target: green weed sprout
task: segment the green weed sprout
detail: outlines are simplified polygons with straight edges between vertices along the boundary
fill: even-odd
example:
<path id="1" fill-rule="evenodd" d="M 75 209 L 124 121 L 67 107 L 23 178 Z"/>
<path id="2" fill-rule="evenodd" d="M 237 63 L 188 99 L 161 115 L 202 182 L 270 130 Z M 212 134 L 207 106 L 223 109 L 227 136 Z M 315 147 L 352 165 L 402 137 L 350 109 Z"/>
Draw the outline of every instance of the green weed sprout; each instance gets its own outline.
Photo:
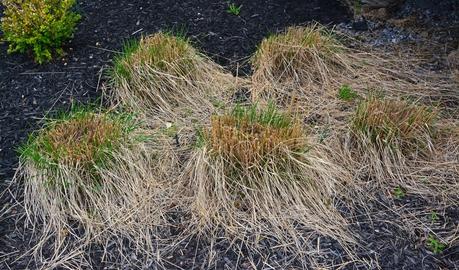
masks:
<path id="1" fill-rule="evenodd" d="M 446 247 L 446 245 L 439 240 L 434 236 L 431 234 L 429 234 L 426 245 L 434 254 L 440 254 Z"/>
<path id="2" fill-rule="evenodd" d="M 338 98 L 344 101 L 351 101 L 357 98 L 358 96 L 358 94 L 348 85 L 344 85 L 340 87 L 338 95 Z"/>
<path id="3" fill-rule="evenodd" d="M 237 6 L 235 3 L 229 3 L 227 11 L 228 13 L 236 16 L 239 16 L 241 11 L 242 5 Z"/>

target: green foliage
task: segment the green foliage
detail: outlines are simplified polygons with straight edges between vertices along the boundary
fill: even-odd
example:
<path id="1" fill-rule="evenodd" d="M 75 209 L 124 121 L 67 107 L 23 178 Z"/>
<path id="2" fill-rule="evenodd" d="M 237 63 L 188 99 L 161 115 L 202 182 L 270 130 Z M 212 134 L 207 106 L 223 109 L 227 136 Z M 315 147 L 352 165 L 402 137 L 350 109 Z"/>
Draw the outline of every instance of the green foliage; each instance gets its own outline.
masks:
<path id="1" fill-rule="evenodd" d="M 406 195 L 406 193 L 403 188 L 402 188 L 398 186 L 399 187 L 394 188 L 393 193 L 395 197 L 395 198 L 400 199 L 404 198 Z"/>
<path id="2" fill-rule="evenodd" d="M 267 107 L 259 110 L 257 103 L 248 107 L 245 107 L 238 104 L 232 110 L 231 114 L 237 121 L 238 126 L 242 123 L 259 124 L 263 126 L 278 128 L 285 128 L 290 127 L 292 123 L 292 119 L 287 115 L 279 112 L 276 107 L 273 103 L 269 103 Z"/>
<path id="3" fill-rule="evenodd" d="M 139 40 L 135 39 L 130 39 L 125 41 L 124 40 L 123 46 L 121 52 L 114 57 L 113 63 L 114 63 L 112 68 L 108 70 L 108 76 L 111 78 L 116 78 L 119 76 L 125 78 L 130 78 L 130 73 L 129 71 L 124 64 L 124 61 L 130 57 L 136 52 L 140 45 L 140 44 Z"/>
<path id="4" fill-rule="evenodd" d="M 442 252 L 446 247 L 446 245 L 439 240 L 434 236 L 430 234 L 429 234 L 426 245 L 433 253 L 438 254 Z"/>
<path id="5" fill-rule="evenodd" d="M 206 144 L 206 138 L 205 133 L 202 127 L 197 127 L 196 130 L 196 141 L 194 145 L 195 148 L 200 149 L 198 148 L 203 148 Z"/>
<path id="6" fill-rule="evenodd" d="M 1 27 L 4 34 L 4 38 L 9 44 L 8 53 L 18 52 L 23 53 L 32 51 L 35 61 L 41 64 L 51 60 L 54 54 L 63 55 L 62 44 L 72 37 L 76 26 L 81 17 L 80 15 L 72 11 L 76 3 L 76 0 L 1 0 L 5 8 L 4 15 L 1 21 Z"/>
<path id="7" fill-rule="evenodd" d="M 235 3 L 229 3 L 228 6 L 227 12 L 230 14 L 237 16 L 239 16 L 239 15 L 241 11 L 242 5 L 237 6 Z"/>
<path id="8" fill-rule="evenodd" d="M 338 95 L 338 98 L 345 101 L 351 101 L 357 98 L 358 96 L 358 94 L 348 85 L 344 85 L 340 87 Z"/>

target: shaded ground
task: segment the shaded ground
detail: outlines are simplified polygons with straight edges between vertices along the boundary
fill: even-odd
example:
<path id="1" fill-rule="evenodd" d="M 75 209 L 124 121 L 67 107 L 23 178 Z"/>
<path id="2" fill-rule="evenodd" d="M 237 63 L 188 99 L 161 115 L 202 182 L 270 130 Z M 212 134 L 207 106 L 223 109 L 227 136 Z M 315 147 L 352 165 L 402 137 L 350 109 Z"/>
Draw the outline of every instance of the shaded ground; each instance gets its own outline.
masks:
<path id="1" fill-rule="evenodd" d="M 6 54 L 6 44 L 0 44 L 0 183 L 5 187 L 13 175 L 17 160 L 14 149 L 36 127 L 38 122 L 47 112 L 68 107 L 71 102 L 85 102 L 99 97 L 98 89 L 104 78 L 103 73 L 110 64 L 110 60 L 126 39 L 135 38 L 164 29 L 185 28 L 195 44 L 221 64 L 226 66 L 234 72 L 248 73 L 247 59 L 264 36 L 290 25 L 306 23 L 314 20 L 324 23 L 339 23 L 348 21 L 347 13 L 336 1 L 330 0 L 266 0 L 236 1 L 242 6 L 240 18 L 226 13 L 227 2 L 207 0 L 169 0 L 155 1 L 137 0 L 79 1 L 78 8 L 83 18 L 74 39 L 66 48 L 67 56 L 42 66 L 37 66 L 24 56 Z M 402 231 L 398 225 L 404 220 L 397 220 L 398 216 L 387 214 L 383 205 L 374 205 L 375 216 L 381 215 L 381 220 L 396 220 L 392 223 L 383 222 L 369 223 L 364 216 L 353 217 L 355 230 L 359 230 L 366 243 L 361 251 L 363 257 L 379 262 L 369 265 L 375 267 L 380 266 L 386 269 L 454 269 L 458 263 L 457 248 L 453 247 L 440 256 L 435 256 L 426 250 L 420 237 L 424 233 Z M 27 248 L 30 234 L 20 228 L 22 223 L 14 224 L 15 208 L 0 216 L 0 269 L 26 269 L 29 258 L 15 259 Z M 180 247 L 171 261 L 184 269 L 202 266 L 206 261 L 206 243 L 200 245 L 193 241 L 189 246 Z M 229 254 L 217 262 L 218 269 L 250 268 L 246 260 L 239 261 L 237 255 Z M 397 202 L 407 209 L 430 208 L 429 203 L 417 198 L 407 198 Z M 457 209 L 452 209 L 442 214 L 440 227 L 457 227 Z M 330 258 L 340 258 L 339 249 L 330 241 L 322 240 L 321 247 L 329 250 Z M 283 254 L 273 252 L 266 262 L 278 269 L 282 268 Z M 4 196 L 0 208 L 6 209 L 14 203 L 8 196 Z M 93 256 L 97 263 L 99 252 L 95 249 Z M 221 243 L 220 251 L 224 251 L 226 243 Z M 98 262 L 100 268 L 108 266 Z M 268 267 L 260 264 L 256 267 Z M 120 266 L 111 266 L 114 270 Z"/>

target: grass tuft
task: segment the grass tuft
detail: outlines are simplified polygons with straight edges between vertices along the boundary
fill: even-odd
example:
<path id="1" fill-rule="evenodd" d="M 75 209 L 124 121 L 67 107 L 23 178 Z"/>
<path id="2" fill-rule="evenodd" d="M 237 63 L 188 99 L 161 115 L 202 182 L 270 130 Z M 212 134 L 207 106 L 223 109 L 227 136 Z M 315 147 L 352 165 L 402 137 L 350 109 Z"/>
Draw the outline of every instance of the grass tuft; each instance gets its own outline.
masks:
<path id="1" fill-rule="evenodd" d="M 443 251 L 447 246 L 434 236 L 435 235 L 430 234 L 429 235 L 426 242 L 426 246 L 435 254 L 439 254 L 443 252 Z"/>
<path id="2" fill-rule="evenodd" d="M 114 59 L 114 67 L 110 75 L 111 75 L 115 82 L 132 79 L 132 69 L 137 66 L 142 65 L 148 66 L 157 70 L 175 75 L 183 75 L 192 72 L 195 67 L 193 67 L 192 59 L 196 53 L 194 49 L 189 45 L 188 40 L 184 37 L 180 37 L 174 36 L 170 33 L 158 33 L 158 34 L 139 40 L 129 40 L 124 45 L 121 53 Z"/>
<path id="3" fill-rule="evenodd" d="M 268 156 L 276 156 L 280 158 L 284 147 L 291 151 L 299 151 L 304 150 L 305 146 L 303 131 L 300 123 L 289 116 L 281 113 L 271 104 L 265 109 L 260 109 L 255 105 L 248 107 L 236 106 L 231 113 L 224 115 L 212 117 L 210 129 L 205 134 L 205 139 L 214 153 L 223 157 L 231 160 L 243 167 L 257 165 Z"/>
<path id="4" fill-rule="evenodd" d="M 55 245 L 54 255 L 60 259 L 90 243 L 106 244 L 108 239 L 127 239 L 135 243 L 137 248 L 149 253 L 148 246 L 156 226 L 167 223 L 160 214 L 163 209 L 162 201 L 168 196 L 161 191 L 163 186 L 158 184 L 162 178 L 161 164 L 169 161 L 165 151 L 159 150 L 155 142 L 159 140 L 143 129 L 136 116 L 130 113 L 97 111 L 87 107 L 74 107 L 70 112 L 61 114 L 53 119 L 47 119 L 43 128 L 31 135 L 28 140 L 19 150 L 20 163 L 14 180 L 24 182 L 24 205 L 28 220 L 34 227 L 42 229 L 41 239 L 32 251 L 40 259 L 44 248 L 49 248 L 48 241 L 52 239 Z M 78 237 L 75 246 L 63 244 L 67 236 Z"/>
<path id="5" fill-rule="evenodd" d="M 227 13 L 237 16 L 239 16 L 241 11 L 242 5 L 237 6 L 235 3 L 230 3 L 228 4 Z"/>
<path id="6" fill-rule="evenodd" d="M 353 241 L 347 230 L 346 223 L 334 206 L 334 194 L 342 189 L 338 179 L 346 173 L 338 166 L 330 167 L 328 153 L 315 148 L 309 144 L 299 121 L 292 115 L 280 112 L 272 104 L 266 107 L 252 106 L 236 106 L 232 111 L 211 117 L 210 125 L 199 130 L 197 138 L 197 147 L 193 149 L 182 176 L 183 194 L 187 194 L 182 207 L 191 213 L 190 232 L 207 236 L 210 241 L 222 236 L 232 243 L 242 242 L 244 246 L 254 252 L 259 252 L 264 246 L 252 239 L 269 239 L 298 257 L 303 261 L 308 261 L 308 238 L 316 234 L 325 235 L 334 239 L 346 247 Z"/>
<path id="7" fill-rule="evenodd" d="M 218 96 L 232 79 L 232 76 L 224 72 L 222 68 L 200 53 L 193 47 L 183 33 L 174 36 L 171 32 L 160 32 L 144 38 L 139 41 L 127 41 L 122 52 L 115 58 L 113 66 L 109 73 L 112 83 L 111 98 L 114 103 L 125 105 L 132 109 L 151 115 L 167 112 L 172 113 L 176 112 L 178 108 L 193 107 L 200 109 L 211 106 L 206 96 L 211 95 Z"/>
<path id="8" fill-rule="evenodd" d="M 352 128 L 355 133 L 368 139 L 368 141 L 381 148 L 387 147 L 400 150 L 404 153 L 408 153 L 414 150 L 424 149 L 431 145 L 431 136 L 433 131 L 433 127 L 438 113 L 432 108 L 413 104 L 408 102 L 388 99 L 371 98 L 361 103 L 356 110 L 352 122 Z"/>
<path id="9" fill-rule="evenodd" d="M 393 191 L 393 195 L 394 195 L 396 199 L 402 199 L 406 196 L 406 192 L 402 187 L 398 186 L 396 187 L 395 187 Z"/>
<path id="10" fill-rule="evenodd" d="M 122 51 L 117 55 L 115 57 L 113 61 L 113 66 L 108 72 L 108 76 L 112 78 L 116 84 L 116 80 L 120 80 L 123 78 L 130 79 L 130 71 L 126 68 L 125 63 L 138 49 L 140 45 L 139 41 L 135 39 L 129 39 L 123 43 Z"/>
<path id="11" fill-rule="evenodd" d="M 262 41 L 251 60 L 255 70 L 253 77 L 255 81 L 272 80 L 280 82 L 284 81 L 308 78 L 318 82 L 328 79 L 325 73 L 328 72 L 326 67 L 330 67 L 340 68 L 343 66 L 339 54 L 343 47 L 336 38 L 334 34 L 318 24 L 315 24 L 307 27 L 290 27 L 286 31 L 279 34 L 272 35 Z"/>
<path id="12" fill-rule="evenodd" d="M 45 129 L 31 135 L 26 143 L 20 147 L 19 152 L 22 159 L 33 161 L 38 166 L 45 168 L 64 164 L 70 166 L 77 166 L 86 167 L 101 163 L 127 139 L 130 133 L 135 130 L 137 124 L 134 120 L 133 116 L 128 114 L 101 114 L 95 113 L 86 108 L 78 108 L 67 114 L 62 115 L 58 118 L 48 120 Z"/>
<path id="13" fill-rule="evenodd" d="M 350 101 L 354 100 L 360 96 L 348 85 L 343 85 L 339 88 L 338 97 L 338 98 L 344 101 Z"/>

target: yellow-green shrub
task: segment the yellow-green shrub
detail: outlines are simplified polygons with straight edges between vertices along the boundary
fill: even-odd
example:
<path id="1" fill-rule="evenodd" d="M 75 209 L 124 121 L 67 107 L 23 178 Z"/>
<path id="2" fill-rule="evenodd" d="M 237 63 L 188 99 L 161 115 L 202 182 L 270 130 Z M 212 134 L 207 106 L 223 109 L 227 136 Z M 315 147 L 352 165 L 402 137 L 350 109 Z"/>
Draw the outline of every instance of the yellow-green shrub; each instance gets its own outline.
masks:
<path id="1" fill-rule="evenodd" d="M 76 24 L 80 19 L 80 15 L 72 11 L 72 9 L 76 3 L 76 0 L 2 0 L 2 4 L 5 6 L 4 15 L 1 21 L 1 27 L 4 35 L 3 39 L 9 43 L 8 53 L 19 52 L 32 52 L 35 59 L 38 63 L 46 62 L 52 59 L 53 53 L 62 54 L 62 43 L 72 37 Z"/>

